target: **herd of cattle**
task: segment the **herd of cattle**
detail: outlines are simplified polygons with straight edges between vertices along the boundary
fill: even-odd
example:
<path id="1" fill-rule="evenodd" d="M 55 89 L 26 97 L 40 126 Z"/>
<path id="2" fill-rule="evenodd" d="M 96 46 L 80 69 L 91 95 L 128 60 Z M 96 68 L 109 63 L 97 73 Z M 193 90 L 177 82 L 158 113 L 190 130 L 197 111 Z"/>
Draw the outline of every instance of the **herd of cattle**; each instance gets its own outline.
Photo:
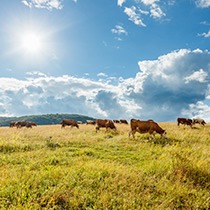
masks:
<path id="1" fill-rule="evenodd" d="M 32 128 L 32 126 L 36 126 L 38 125 L 34 122 L 20 121 L 16 122 L 12 121 L 14 122 L 10 122 L 10 126 L 8 127 L 15 127 L 19 128 L 23 127 Z"/>
<path id="2" fill-rule="evenodd" d="M 135 138 L 135 134 L 136 132 L 143 133 L 148 133 L 151 135 L 155 136 L 155 134 L 160 134 L 161 137 L 165 137 L 166 133 L 166 130 L 162 129 L 158 124 L 159 123 L 155 122 L 151 119 L 144 121 L 135 119 L 131 119 L 130 122 L 130 127 L 131 129 L 129 133 L 129 139 L 131 135 Z M 116 130 L 116 128 L 115 124 L 118 123 L 124 124 L 128 124 L 127 120 L 122 119 L 120 120 L 99 119 L 98 119 L 96 120 L 86 120 L 86 125 L 95 125 L 96 131 L 97 132 L 101 128 L 112 129 Z M 177 118 L 177 123 L 178 127 L 181 124 L 186 125 L 191 127 L 196 123 L 201 125 L 203 126 L 207 123 L 202 119 L 195 119 L 181 118 Z M 32 126 L 37 126 L 37 124 L 33 122 L 20 121 L 18 122 L 10 122 L 10 127 L 15 127 L 19 128 L 23 127 L 32 128 Z M 64 128 L 68 126 L 79 128 L 79 124 L 83 123 L 82 122 L 69 119 L 65 119 L 60 123 L 62 128 Z"/>

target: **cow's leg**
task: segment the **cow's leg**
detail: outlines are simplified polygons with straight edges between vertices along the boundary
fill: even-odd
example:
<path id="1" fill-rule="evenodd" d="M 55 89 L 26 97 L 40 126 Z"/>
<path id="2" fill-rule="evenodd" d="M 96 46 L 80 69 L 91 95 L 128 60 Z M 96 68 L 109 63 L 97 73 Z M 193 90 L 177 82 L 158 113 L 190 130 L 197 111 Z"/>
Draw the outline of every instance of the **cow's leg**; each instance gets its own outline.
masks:
<path id="1" fill-rule="evenodd" d="M 106 127 L 106 131 L 104 132 L 108 132 L 108 127 Z"/>
<path id="2" fill-rule="evenodd" d="M 155 137 L 156 131 L 149 131 L 150 136 L 149 134 L 149 140 L 154 139 L 155 139 Z"/>
<path id="3" fill-rule="evenodd" d="M 98 126 L 96 126 L 96 132 L 99 131 L 100 127 Z"/>
<path id="4" fill-rule="evenodd" d="M 135 136 L 136 130 L 131 130 L 129 133 L 129 140 L 130 138 L 131 133 L 132 135 L 134 140 L 135 138 Z"/>

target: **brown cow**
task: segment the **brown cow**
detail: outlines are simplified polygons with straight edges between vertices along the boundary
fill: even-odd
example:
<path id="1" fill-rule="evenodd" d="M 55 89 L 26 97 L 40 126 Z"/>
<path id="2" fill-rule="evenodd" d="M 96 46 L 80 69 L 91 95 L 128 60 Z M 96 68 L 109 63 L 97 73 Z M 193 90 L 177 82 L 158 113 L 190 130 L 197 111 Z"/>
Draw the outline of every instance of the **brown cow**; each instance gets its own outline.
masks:
<path id="1" fill-rule="evenodd" d="M 193 120 L 192 124 L 196 124 L 196 123 L 204 126 L 206 123 L 203 119 L 193 119 Z"/>
<path id="2" fill-rule="evenodd" d="M 28 128 L 32 128 L 32 124 L 30 122 L 24 121 L 20 121 L 16 122 L 15 126 L 18 128 L 27 127 Z"/>
<path id="3" fill-rule="evenodd" d="M 129 133 L 129 139 L 130 137 L 131 133 L 133 137 L 135 140 L 135 133 L 138 132 L 142 134 L 145 133 L 149 133 L 151 135 L 155 136 L 156 132 L 157 133 L 161 135 L 161 137 L 165 137 L 166 133 L 166 130 L 164 130 L 155 122 L 150 120 L 148 121 L 142 121 L 134 119 L 131 119 L 130 123 L 131 127 L 131 131 Z"/>
<path id="4" fill-rule="evenodd" d="M 177 125 L 179 126 L 181 124 L 186 125 L 190 125 L 188 126 L 192 127 L 192 123 L 193 123 L 192 119 L 184 118 L 177 118 Z"/>
<path id="5" fill-rule="evenodd" d="M 32 126 L 36 126 L 38 125 L 34 122 L 27 122 Z"/>
<path id="6" fill-rule="evenodd" d="M 10 122 L 9 128 L 10 127 L 15 127 L 16 126 L 16 122 L 14 121 Z"/>
<path id="7" fill-rule="evenodd" d="M 120 121 L 118 120 L 113 120 L 114 123 L 120 123 Z"/>
<path id="8" fill-rule="evenodd" d="M 63 127 L 65 128 L 65 126 L 69 126 L 74 127 L 74 126 L 78 128 L 79 128 L 78 123 L 74 120 L 73 120 L 66 119 L 62 120 L 61 124 L 63 125 L 60 127 L 64 128 Z"/>
<path id="9" fill-rule="evenodd" d="M 96 122 L 96 133 L 98 129 L 99 130 L 102 126 L 102 128 L 106 128 L 107 131 L 108 129 L 108 128 L 116 130 L 116 128 L 112 120 L 104 119 L 97 119 Z"/>
<path id="10" fill-rule="evenodd" d="M 120 119 L 120 123 L 124 124 L 128 124 L 127 120 L 124 119 Z"/>

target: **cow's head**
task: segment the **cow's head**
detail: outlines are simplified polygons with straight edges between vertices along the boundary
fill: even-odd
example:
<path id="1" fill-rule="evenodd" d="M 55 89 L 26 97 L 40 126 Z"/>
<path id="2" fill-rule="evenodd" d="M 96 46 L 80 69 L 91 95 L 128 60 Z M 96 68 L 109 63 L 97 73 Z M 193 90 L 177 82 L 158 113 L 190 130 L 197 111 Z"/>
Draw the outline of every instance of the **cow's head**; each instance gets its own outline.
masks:
<path id="1" fill-rule="evenodd" d="M 161 137 L 166 138 L 166 134 L 167 134 L 166 130 L 163 130 L 163 134 L 162 132 Z"/>

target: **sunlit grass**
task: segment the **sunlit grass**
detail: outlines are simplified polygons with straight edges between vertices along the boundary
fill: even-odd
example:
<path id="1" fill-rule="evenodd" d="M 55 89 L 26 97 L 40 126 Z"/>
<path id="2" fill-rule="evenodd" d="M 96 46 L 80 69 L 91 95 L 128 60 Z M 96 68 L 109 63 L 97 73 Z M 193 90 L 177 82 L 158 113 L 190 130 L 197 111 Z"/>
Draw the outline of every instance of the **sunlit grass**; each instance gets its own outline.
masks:
<path id="1" fill-rule="evenodd" d="M 160 123 L 161 127 L 167 130 L 167 139 L 162 139 L 158 136 L 154 139 L 149 139 L 148 134 L 137 134 L 135 139 L 128 139 L 129 125 L 123 125 L 117 124 L 117 132 L 111 131 L 107 132 L 103 129 L 96 133 L 95 127 L 91 125 L 80 125 L 80 129 L 67 127 L 62 129 L 60 125 L 40 126 L 31 129 L 23 128 L 19 129 L 4 127 L 0 127 L 0 168 L 1 172 L 0 183 L 0 209 L 210 209 L 210 195 L 210 157 L 210 129 L 208 125 L 204 127 L 198 126 L 192 129 L 184 126 L 177 127 L 176 123 Z"/>

